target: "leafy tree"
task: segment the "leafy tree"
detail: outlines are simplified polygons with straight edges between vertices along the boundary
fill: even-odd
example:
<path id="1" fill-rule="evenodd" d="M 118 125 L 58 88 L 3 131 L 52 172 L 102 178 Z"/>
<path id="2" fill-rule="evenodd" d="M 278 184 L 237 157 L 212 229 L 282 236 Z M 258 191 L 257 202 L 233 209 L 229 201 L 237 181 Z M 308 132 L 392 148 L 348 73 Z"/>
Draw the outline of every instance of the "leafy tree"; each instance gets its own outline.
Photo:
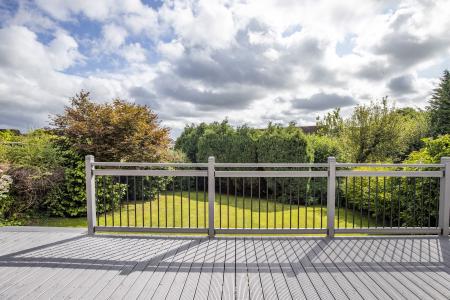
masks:
<path id="1" fill-rule="evenodd" d="M 439 163 L 442 156 L 443 157 L 450 157 L 450 134 L 446 134 L 448 135 L 444 135 L 434 138 L 427 138 L 423 139 L 424 147 L 417 151 L 411 152 L 405 162 L 412 163 Z"/>
<path id="2" fill-rule="evenodd" d="M 161 126 L 156 115 L 149 107 L 127 102 L 117 98 L 111 103 L 98 104 L 91 101 L 88 92 L 82 91 L 71 99 L 71 105 L 65 108 L 64 114 L 53 116 L 52 124 L 58 134 L 67 138 L 74 149 L 81 155 L 92 154 L 99 160 L 112 161 L 122 160 L 127 161 L 133 160 L 138 161 L 160 161 L 166 159 L 169 140 L 169 129 Z"/>
<path id="3" fill-rule="evenodd" d="M 429 108 L 432 130 L 433 135 L 436 136 L 442 134 L 446 134 L 450 133 L 450 72 L 447 70 L 445 70 L 443 75 L 440 80 L 438 87 L 434 89 L 429 105 L 428 110 Z"/>
<path id="4" fill-rule="evenodd" d="M 221 123 L 214 123 L 209 126 L 208 127 L 198 141 L 198 147 L 197 158 L 199 162 L 206 162 L 209 156 L 215 156 L 218 162 L 256 162 L 256 145 L 253 136 L 253 130 L 252 130 L 246 126 L 239 127 L 235 130 L 226 120 Z"/>
<path id="5" fill-rule="evenodd" d="M 342 161 L 342 148 L 337 137 L 325 135 L 312 134 L 306 136 L 313 150 L 314 156 L 314 163 L 322 163 L 327 162 L 328 157 L 336 157 L 337 161 Z"/>
<path id="6" fill-rule="evenodd" d="M 291 162 L 295 163 L 312 162 L 313 158 L 313 151 L 304 133 L 300 128 L 296 127 L 294 123 L 290 123 L 288 127 L 283 127 L 280 125 L 269 124 L 268 128 L 262 131 L 257 141 L 257 150 L 258 162 Z"/>
<path id="7" fill-rule="evenodd" d="M 319 128 L 319 134 L 323 136 L 336 137 L 340 143 L 342 149 L 341 160 L 346 161 L 358 162 L 379 161 L 400 161 L 404 159 L 408 153 L 419 148 L 422 144 L 421 139 L 427 135 L 429 131 L 429 123 L 428 114 L 424 111 L 407 108 L 398 109 L 393 106 L 388 106 L 388 102 L 387 98 L 383 98 L 380 102 L 373 102 L 367 105 L 359 105 L 355 107 L 350 117 L 345 119 L 340 114 L 339 108 L 328 114 L 322 119 L 318 118 L 317 125 Z"/>
<path id="8" fill-rule="evenodd" d="M 199 139 L 203 134 L 208 126 L 206 123 L 202 123 L 197 126 L 194 124 L 186 125 L 183 131 L 176 141 L 175 145 L 175 149 L 184 152 L 187 158 L 192 162 L 198 162 L 197 157 L 198 147 L 198 143 Z"/>

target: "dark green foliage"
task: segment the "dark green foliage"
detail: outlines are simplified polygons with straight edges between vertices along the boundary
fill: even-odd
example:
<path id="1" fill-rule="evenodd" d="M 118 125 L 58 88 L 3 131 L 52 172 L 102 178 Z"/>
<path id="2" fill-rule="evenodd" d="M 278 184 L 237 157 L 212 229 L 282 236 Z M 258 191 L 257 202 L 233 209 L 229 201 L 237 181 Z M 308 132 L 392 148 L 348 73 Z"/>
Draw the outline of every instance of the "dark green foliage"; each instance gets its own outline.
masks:
<path id="1" fill-rule="evenodd" d="M 338 138 L 331 136 L 325 136 L 313 134 L 306 136 L 313 150 L 314 156 L 313 162 L 318 163 L 323 163 L 327 162 L 328 157 L 336 157 L 336 161 L 342 161 L 341 156 L 342 158 L 342 147 L 339 142 Z"/>
<path id="2" fill-rule="evenodd" d="M 199 139 L 204 133 L 208 125 L 206 123 L 202 123 L 197 126 L 195 124 L 187 125 L 181 135 L 177 139 L 175 145 L 175 149 L 184 152 L 188 159 L 192 162 L 198 162 L 197 158 L 198 148 L 198 143 Z"/>
<path id="3" fill-rule="evenodd" d="M 439 191 L 436 180 L 427 178 L 415 178 L 381 177 L 377 178 L 373 177 L 349 177 L 345 185 L 345 179 L 341 179 L 340 183 L 339 196 L 340 202 L 336 204 L 343 208 L 346 202 L 349 210 L 353 210 L 366 216 L 370 222 L 370 227 L 379 226 L 393 226 L 407 226 L 416 227 L 432 225 L 430 226 L 437 226 L 437 216 Z M 385 171 L 388 169 L 378 168 L 357 168 L 357 170 Z M 367 223 L 361 227 L 368 227 Z M 354 224 L 359 227 L 362 224 Z"/>
<path id="4" fill-rule="evenodd" d="M 428 108 L 430 113 L 431 124 L 432 134 L 435 136 L 442 134 L 450 134 L 450 72 L 447 70 L 445 70 L 443 75 L 437 88 L 433 92 Z"/>
<path id="5" fill-rule="evenodd" d="M 313 150 L 301 129 L 295 126 L 295 124 L 291 124 L 287 127 L 283 127 L 279 125 L 275 125 L 269 124 L 268 128 L 261 133 L 257 140 L 257 152 L 258 162 L 289 162 L 296 163 L 313 162 Z"/>
<path id="6" fill-rule="evenodd" d="M 209 156 L 214 156 L 218 162 L 233 162 L 237 163 L 242 162 L 256 162 L 256 146 L 253 137 L 253 133 L 251 129 L 245 126 L 235 129 L 228 124 L 226 120 L 221 123 L 214 123 L 209 126 L 198 140 L 198 151 L 196 155 L 198 162 L 206 162 Z"/>

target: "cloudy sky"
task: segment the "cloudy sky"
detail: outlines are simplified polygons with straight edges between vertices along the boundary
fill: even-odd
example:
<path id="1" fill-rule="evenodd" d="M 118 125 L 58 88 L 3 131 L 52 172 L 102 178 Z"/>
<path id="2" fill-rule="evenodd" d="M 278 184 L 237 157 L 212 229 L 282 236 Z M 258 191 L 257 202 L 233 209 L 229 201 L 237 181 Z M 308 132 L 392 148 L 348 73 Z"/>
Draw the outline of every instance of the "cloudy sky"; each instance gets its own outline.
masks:
<path id="1" fill-rule="evenodd" d="M 117 97 L 148 105 L 158 113 L 164 125 L 173 127 L 173 136 L 177 135 L 186 123 L 227 119 L 233 124 L 247 123 L 252 126 L 263 126 L 270 121 L 282 123 L 293 121 L 303 125 L 313 124 L 316 117 L 339 105 L 346 114 L 356 103 L 364 103 L 387 95 L 400 106 L 424 107 L 431 91 L 445 68 L 450 68 L 450 1 L 298 1 L 292 0 L 206 1 L 82 0 L 73 1 L 53 0 L 19 1 L 1 0 L 0 8 L 0 128 L 18 128 L 24 130 L 48 125 L 48 115 L 61 112 L 71 96 L 82 89 L 90 91 L 95 101 L 102 102 Z"/>

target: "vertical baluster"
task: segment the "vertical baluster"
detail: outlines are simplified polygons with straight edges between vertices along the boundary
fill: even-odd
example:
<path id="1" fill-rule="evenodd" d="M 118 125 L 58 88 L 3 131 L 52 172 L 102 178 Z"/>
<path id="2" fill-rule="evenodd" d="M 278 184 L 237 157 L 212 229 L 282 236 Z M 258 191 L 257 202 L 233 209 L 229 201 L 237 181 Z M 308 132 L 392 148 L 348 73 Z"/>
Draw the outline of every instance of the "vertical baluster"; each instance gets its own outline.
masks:
<path id="1" fill-rule="evenodd" d="M 181 175 L 180 180 L 180 227 L 183 228 L 183 178 Z M 206 225 L 206 220 L 205 223 Z"/>
<path id="2" fill-rule="evenodd" d="M 165 189 L 164 187 L 165 201 L 165 226 L 167 229 L 168 225 L 168 203 L 167 190 L 167 186 L 166 184 L 164 185 Z"/>
<path id="3" fill-rule="evenodd" d="M 266 178 L 266 228 L 268 228 L 268 222 L 269 218 L 268 220 L 269 210 L 269 178 Z"/>
<path id="4" fill-rule="evenodd" d="M 175 177 L 173 177 L 172 180 L 172 223 L 173 225 L 171 226 L 175 227 L 176 225 L 176 217 L 175 200 Z"/>
<path id="5" fill-rule="evenodd" d="M 345 209 L 344 213 L 345 223 L 345 228 L 347 228 L 348 214 L 348 177 L 345 177 Z"/>
<path id="6" fill-rule="evenodd" d="M 154 197 L 152 189 L 152 177 L 150 177 L 149 186 L 149 207 L 150 223 L 150 227 L 153 227 L 153 222 L 152 215 L 153 213 L 152 208 L 152 204 Z"/>
<path id="7" fill-rule="evenodd" d="M 106 200 L 106 176 L 104 176 L 102 177 L 103 185 L 103 192 L 102 190 L 103 196 L 103 201 L 104 217 L 104 222 L 106 227 L 107 225 L 107 217 Z"/>
<path id="8" fill-rule="evenodd" d="M 188 227 L 191 228 L 191 196 L 191 186 L 190 177 L 191 176 L 187 177 L 188 181 Z"/>
<path id="9" fill-rule="evenodd" d="M 142 210 L 142 227 L 145 227 L 145 215 L 144 211 L 145 209 L 145 205 L 144 188 L 144 177 L 141 177 L 141 194 Z"/>
<path id="10" fill-rule="evenodd" d="M 222 228 L 222 192 L 221 183 L 221 179 L 220 177 L 218 178 L 219 182 L 219 227 Z"/>
<path id="11" fill-rule="evenodd" d="M 385 226 L 386 210 L 386 177 L 383 177 L 383 229 Z"/>
<path id="12" fill-rule="evenodd" d="M 313 207 L 312 205 L 313 211 L 313 222 L 312 220 L 313 226 L 313 230 L 315 227 L 315 211 L 316 201 L 315 196 L 316 198 L 315 181 L 315 177 L 313 177 L 312 180 L 312 199 Z"/>
<path id="13" fill-rule="evenodd" d="M 235 191 L 235 228 L 237 228 L 237 210 L 238 212 L 237 207 L 237 179 L 236 177 L 234 181 Z"/>
<path id="14" fill-rule="evenodd" d="M 281 202 L 282 206 L 282 214 L 281 212 L 282 220 L 282 228 L 284 228 L 284 218 L 285 220 L 284 214 L 284 210 L 285 194 L 285 178 L 280 179 L 282 180 Z"/>
<path id="15" fill-rule="evenodd" d="M 229 189 L 229 177 L 227 177 L 227 228 L 230 228 L 230 206 Z"/>
<path id="16" fill-rule="evenodd" d="M 368 220 L 367 222 L 368 226 L 366 227 L 370 228 L 370 206 L 371 196 L 370 198 L 371 194 L 371 178 L 369 175 L 368 180 L 368 200 L 367 198 L 368 204 Z"/>
<path id="17" fill-rule="evenodd" d="M 413 182 L 413 216 L 414 226 L 418 226 L 418 223 L 416 217 L 416 178 L 414 177 L 412 178 Z"/>
<path id="18" fill-rule="evenodd" d="M 196 175 L 195 179 L 196 193 L 196 227 L 199 228 L 199 214 L 198 205 L 199 201 L 198 186 L 198 178 Z"/>
<path id="19" fill-rule="evenodd" d="M 252 188 L 253 183 L 253 179 L 251 177 L 250 180 L 250 224 L 251 222 L 250 226 L 252 230 L 253 228 L 253 186 Z"/>
<path id="20" fill-rule="evenodd" d="M 119 185 L 119 192 L 118 196 L 119 204 L 119 220 L 120 228 L 122 225 L 122 185 L 121 176 L 118 177 Z"/>
<path id="21" fill-rule="evenodd" d="M 340 211 L 341 203 L 340 196 L 340 182 L 339 178 L 336 178 L 337 188 L 336 196 L 337 206 L 337 228 L 340 228 Z M 321 204 L 321 210 L 322 208 L 322 202 Z M 322 212 L 321 215 L 322 217 Z M 321 226 L 322 228 L 322 225 Z"/>
<path id="22" fill-rule="evenodd" d="M 376 182 L 375 193 L 375 220 L 376 218 L 375 223 L 375 227 L 378 227 L 378 183 L 379 185 L 378 181 L 378 177 L 375 177 Z"/>
<path id="23" fill-rule="evenodd" d="M 133 190 L 134 196 L 133 194 L 134 206 L 134 226 L 137 227 L 137 206 L 136 183 L 136 176 L 134 176 L 133 179 Z"/>
<path id="24" fill-rule="evenodd" d="M 355 218 L 356 210 L 355 212 L 356 202 L 356 177 L 353 177 L 353 193 L 352 213 L 352 221 L 353 227 L 351 228 L 355 228 Z"/>
<path id="25" fill-rule="evenodd" d="M 288 179 L 289 185 L 288 183 L 289 189 L 289 219 L 290 217 L 289 225 L 290 223 L 289 228 L 292 229 L 292 179 L 290 178 Z"/>
<path id="26" fill-rule="evenodd" d="M 301 178 L 297 178 L 298 183 L 297 184 L 297 228 L 300 228 L 300 194 Z"/>
<path id="27" fill-rule="evenodd" d="M 276 211 L 277 207 L 277 185 L 276 178 L 274 178 L 274 228 L 277 228 L 276 216 L 277 210 Z"/>
<path id="28" fill-rule="evenodd" d="M 363 223 L 363 178 L 361 175 L 360 180 L 361 178 L 360 183 L 360 228 L 362 228 Z"/>
<path id="29" fill-rule="evenodd" d="M 160 226 L 160 188 L 161 182 L 159 181 L 157 185 L 157 225 L 159 229 Z"/>
<path id="30" fill-rule="evenodd" d="M 245 178 L 242 178 L 242 206 L 243 210 L 242 217 L 242 228 L 246 228 L 245 223 Z"/>

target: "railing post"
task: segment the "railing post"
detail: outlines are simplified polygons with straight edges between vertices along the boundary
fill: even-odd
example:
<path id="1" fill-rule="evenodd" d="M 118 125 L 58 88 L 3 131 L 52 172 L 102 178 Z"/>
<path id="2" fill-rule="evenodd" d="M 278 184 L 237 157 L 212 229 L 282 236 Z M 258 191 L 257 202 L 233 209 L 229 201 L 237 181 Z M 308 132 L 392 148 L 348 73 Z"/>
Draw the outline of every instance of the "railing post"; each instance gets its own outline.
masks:
<path id="1" fill-rule="evenodd" d="M 328 157 L 328 167 L 327 190 L 327 237 L 334 237 L 334 228 L 335 206 L 335 199 L 336 177 L 336 157 Z"/>
<path id="2" fill-rule="evenodd" d="M 441 157 L 441 163 L 444 164 L 444 176 L 440 182 L 440 186 L 439 217 L 439 226 L 441 230 L 441 235 L 445 236 L 449 236 L 449 229 L 450 207 L 450 157 Z"/>
<path id="3" fill-rule="evenodd" d="M 214 218 L 215 186 L 215 158 L 211 156 L 211 157 L 208 158 L 208 196 L 209 218 L 209 229 L 208 231 L 209 237 L 214 237 L 215 233 L 214 222 Z"/>
<path id="4" fill-rule="evenodd" d="M 93 171 L 94 167 L 92 164 L 94 161 L 94 156 L 88 154 L 85 158 L 85 163 L 86 185 L 86 190 L 87 208 L 88 230 L 88 234 L 94 234 L 94 227 L 96 223 L 96 217 L 95 184 L 95 176 L 92 171 Z"/>

